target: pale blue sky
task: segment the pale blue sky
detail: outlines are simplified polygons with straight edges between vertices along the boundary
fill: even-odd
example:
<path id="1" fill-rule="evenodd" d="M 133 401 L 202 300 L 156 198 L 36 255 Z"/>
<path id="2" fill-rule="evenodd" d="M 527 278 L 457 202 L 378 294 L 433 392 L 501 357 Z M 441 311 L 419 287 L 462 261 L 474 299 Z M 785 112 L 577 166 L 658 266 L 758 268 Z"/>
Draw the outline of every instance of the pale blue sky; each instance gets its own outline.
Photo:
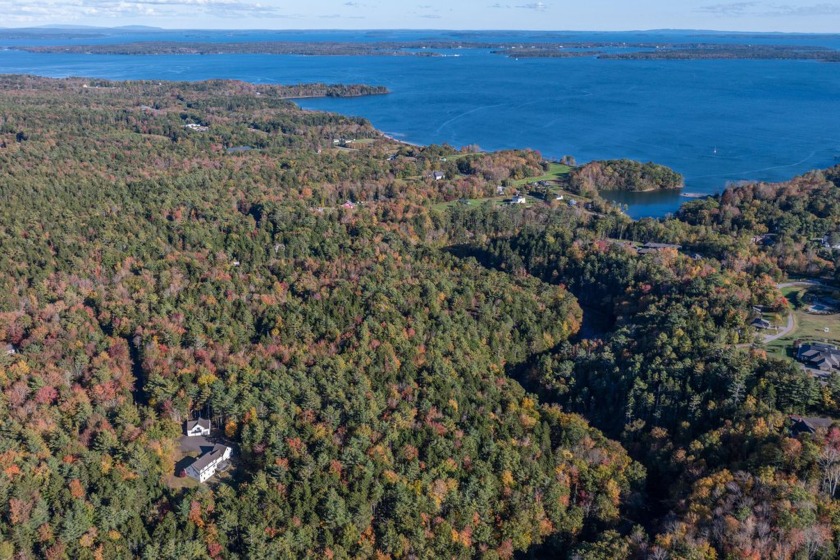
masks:
<path id="1" fill-rule="evenodd" d="M 600 30 L 658 29 L 663 28 L 765 31 L 840 32 L 840 1 L 801 0 L 757 1 L 697 0 L 548 0 L 533 2 L 526 0 L 424 0 L 407 1 L 364 0 L 0 0 L 0 25 L 13 27 L 47 24 L 76 24 L 110 26 L 139 24 L 172 28 L 256 29 L 375 29 L 379 28 L 462 29 Z"/>

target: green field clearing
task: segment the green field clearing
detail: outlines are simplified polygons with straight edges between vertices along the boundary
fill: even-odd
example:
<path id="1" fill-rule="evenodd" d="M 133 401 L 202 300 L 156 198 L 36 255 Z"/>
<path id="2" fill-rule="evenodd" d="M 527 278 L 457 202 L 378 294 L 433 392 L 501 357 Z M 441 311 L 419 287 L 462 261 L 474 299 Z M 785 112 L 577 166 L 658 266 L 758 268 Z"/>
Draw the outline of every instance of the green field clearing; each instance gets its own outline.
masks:
<path id="1" fill-rule="evenodd" d="M 571 168 L 566 165 L 555 163 L 549 163 L 549 169 L 545 174 L 526 178 L 513 182 L 511 186 L 518 187 L 525 186 L 531 183 L 542 181 L 558 181 L 564 176 L 568 174 Z M 528 205 L 539 203 L 552 202 L 556 196 L 562 194 L 566 200 L 570 199 L 574 199 L 580 202 L 586 202 L 591 199 L 575 195 L 556 186 L 551 186 L 546 189 L 547 193 L 545 201 L 541 198 L 533 196 L 523 193 L 528 200 Z M 488 203 L 502 204 L 511 198 L 513 191 L 509 190 L 509 195 L 484 198 L 470 199 L 467 201 L 473 205 Z M 457 200 L 433 205 L 432 209 L 441 210 L 449 208 L 461 203 Z M 460 154 L 453 156 L 449 156 L 448 160 L 453 160 L 471 155 L 472 154 Z"/>
<path id="2" fill-rule="evenodd" d="M 840 345 L 840 314 L 822 315 L 817 315 L 806 312 L 809 306 L 803 299 L 809 291 L 813 294 L 825 294 L 826 290 L 804 286 L 794 286 L 782 290 L 783 295 L 791 302 L 796 326 L 788 335 L 770 343 L 766 347 L 768 352 L 780 356 L 793 357 L 793 345 L 796 340 L 811 341 L 820 341 Z M 824 332 L 826 328 L 830 329 L 828 333 Z"/>
<path id="3" fill-rule="evenodd" d="M 539 176 L 525 178 L 514 182 L 514 186 L 522 186 L 533 182 L 542 181 L 556 181 L 561 179 L 570 172 L 571 168 L 566 165 L 555 163 L 550 163 L 548 172 Z"/>

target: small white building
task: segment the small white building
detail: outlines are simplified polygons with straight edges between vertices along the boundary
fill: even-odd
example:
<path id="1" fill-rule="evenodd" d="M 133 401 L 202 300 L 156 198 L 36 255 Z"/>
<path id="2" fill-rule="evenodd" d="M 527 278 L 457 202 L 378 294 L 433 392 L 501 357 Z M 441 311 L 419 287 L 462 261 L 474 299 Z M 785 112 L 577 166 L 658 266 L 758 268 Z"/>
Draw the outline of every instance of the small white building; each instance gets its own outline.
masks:
<path id="1" fill-rule="evenodd" d="M 16 350 L 14 346 L 10 344 L 6 344 L 3 348 L 4 352 L 8 355 L 12 355 L 16 354 Z"/>
<path id="2" fill-rule="evenodd" d="M 518 204 L 526 204 L 527 200 L 525 196 L 516 196 L 511 199 L 510 205 L 511 204 L 515 205 Z"/>
<path id="3" fill-rule="evenodd" d="M 198 420 L 187 422 L 186 429 L 186 435 L 190 437 L 203 436 L 209 436 L 211 432 L 211 425 L 210 420 L 199 418 Z"/>
<path id="4" fill-rule="evenodd" d="M 445 173 L 441 171 L 434 171 L 433 173 L 433 177 L 435 181 L 437 181 L 444 180 L 446 177 Z"/>
<path id="5" fill-rule="evenodd" d="M 831 240 L 829 235 L 825 235 L 822 240 L 823 247 L 827 249 L 836 251 L 840 251 L 840 243 L 836 243 L 832 244 Z"/>
<path id="6" fill-rule="evenodd" d="M 218 470 L 224 469 L 231 456 L 231 448 L 217 443 L 212 450 L 199 458 L 191 465 L 185 469 L 186 475 L 197 480 L 202 483 L 214 476 Z"/>

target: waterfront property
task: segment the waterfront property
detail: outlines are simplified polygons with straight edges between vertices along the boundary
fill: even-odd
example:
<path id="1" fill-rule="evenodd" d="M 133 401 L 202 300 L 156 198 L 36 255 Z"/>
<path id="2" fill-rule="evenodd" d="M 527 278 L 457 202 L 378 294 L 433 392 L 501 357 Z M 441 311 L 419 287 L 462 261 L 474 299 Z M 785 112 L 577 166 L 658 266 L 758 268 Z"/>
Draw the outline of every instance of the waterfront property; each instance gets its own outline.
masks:
<path id="1" fill-rule="evenodd" d="M 802 344 L 797 353 L 797 359 L 808 367 L 814 369 L 827 372 L 834 370 L 840 370 L 840 351 L 837 347 L 821 343 Z"/>
<path id="2" fill-rule="evenodd" d="M 188 437 L 209 436 L 211 432 L 211 424 L 209 419 L 204 419 L 200 418 L 194 421 L 187 422 L 186 429 L 186 434 Z"/>
<path id="3" fill-rule="evenodd" d="M 219 471 L 223 471 L 228 468 L 232 450 L 228 447 L 220 444 L 216 444 L 211 451 L 203 455 L 187 468 L 185 470 L 186 475 L 202 483 L 214 476 Z"/>

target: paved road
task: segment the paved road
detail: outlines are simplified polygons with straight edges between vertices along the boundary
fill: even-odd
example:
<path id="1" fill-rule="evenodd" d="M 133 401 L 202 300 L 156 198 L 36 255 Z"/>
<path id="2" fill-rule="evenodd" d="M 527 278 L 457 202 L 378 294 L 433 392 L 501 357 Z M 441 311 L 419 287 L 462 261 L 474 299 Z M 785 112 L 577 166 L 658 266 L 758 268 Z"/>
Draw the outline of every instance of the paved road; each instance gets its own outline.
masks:
<path id="1" fill-rule="evenodd" d="M 785 336 L 791 332 L 796 326 L 795 316 L 791 311 L 788 316 L 787 325 L 778 331 L 774 334 L 770 335 L 765 335 L 763 342 L 766 344 L 772 342 Z"/>

